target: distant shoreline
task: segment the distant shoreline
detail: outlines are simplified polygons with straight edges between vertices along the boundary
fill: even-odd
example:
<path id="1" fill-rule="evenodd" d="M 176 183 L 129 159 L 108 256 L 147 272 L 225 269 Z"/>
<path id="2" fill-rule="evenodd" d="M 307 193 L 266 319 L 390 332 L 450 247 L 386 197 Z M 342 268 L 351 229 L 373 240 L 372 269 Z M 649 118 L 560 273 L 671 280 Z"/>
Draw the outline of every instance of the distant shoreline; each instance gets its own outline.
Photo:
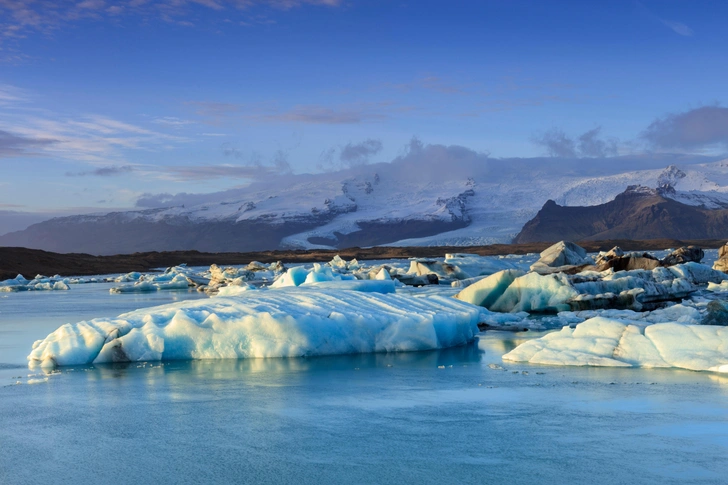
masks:
<path id="1" fill-rule="evenodd" d="M 483 255 L 497 255 L 538 253 L 554 243 L 541 243 L 503 244 L 463 247 L 442 246 L 414 247 L 391 247 L 351 248 L 336 250 L 278 250 L 238 253 L 205 253 L 197 251 L 170 251 L 98 256 L 74 253 L 55 253 L 39 250 L 14 247 L 0 247 L 0 280 L 13 278 L 19 274 L 32 279 L 36 274 L 70 276 L 81 276 L 138 271 L 148 271 L 154 268 L 165 267 L 186 263 L 191 266 L 247 264 L 252 261 L 267 263 L 278 261 L 297 263 L 330 261 L 337 254 L 348 260 L 355 258 L 359 260 L 407 258 L 414 257 L 444 257 L 445 253 L 469 253 Z M 705 249 L 718 248 L 725 244 L 726 240 L 689 240 L 657 239 L 653 240 L 628 240 L 578 241 L 579 245 L 591 252 L 605 250 L 618 246 L 627 251 L 640 250 L 659 250 L 689 245 L 694 245 Z"/>

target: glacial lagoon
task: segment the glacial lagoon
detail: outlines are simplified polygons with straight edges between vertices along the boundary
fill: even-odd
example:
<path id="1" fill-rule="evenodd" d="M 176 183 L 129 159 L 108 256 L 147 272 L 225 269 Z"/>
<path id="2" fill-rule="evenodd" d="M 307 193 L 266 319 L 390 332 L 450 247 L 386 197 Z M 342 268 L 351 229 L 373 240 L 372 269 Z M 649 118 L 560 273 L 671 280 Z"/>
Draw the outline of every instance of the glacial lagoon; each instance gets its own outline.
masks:
<path id="1" fill-rule="evenodd" d="M 90 283 L 65 291 L 7 293 L 0 295 L 0 482 L 5 484 L 52 483 L 287 483 L 580 483 L 724 483 L 728 467 L 728 377 L 718 374 L 671 369 L 564 367 L 503 363 L 501 355 L 541 333 L 485 332 L 469 345 L 434 351 L 295 358 L 143 362 L 61 367 L 55 370 L 28 369 L 26 358 L 33 343 L 62 324 L 167 303 L 208 296 L 188 290 L 126 295 L 109 294 L 110 283 Z"/>

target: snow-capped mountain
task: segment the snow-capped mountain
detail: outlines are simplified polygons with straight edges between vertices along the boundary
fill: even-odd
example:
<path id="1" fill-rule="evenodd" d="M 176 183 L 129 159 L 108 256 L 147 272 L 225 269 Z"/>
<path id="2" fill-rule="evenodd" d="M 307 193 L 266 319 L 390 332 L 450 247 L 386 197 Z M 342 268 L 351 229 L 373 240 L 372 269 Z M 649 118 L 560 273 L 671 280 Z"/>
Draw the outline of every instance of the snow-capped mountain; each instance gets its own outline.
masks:
<path id="1" fill-rule="evenodd" d="M 390 163 L 367 165 L 329 173 L 279 176 L 240 188 L 212 194 L 187 194 L 148 197 L 140 202 L 146 209 L 101 215 L 64 217 L 36 224 L 23 231 L 0 236 L 0 246 L 22 246 L 64 252 L 85 252 L 104 254 L 154 250 L 196 249 L 208 251 L 241 251 L 282 248 L 301 249 L 381 245 L 478 245 L 511 241 L 527 221 L 534 217 L 547 199 L 563 206 L 592 206 L 608 202 L 632 184 L 660 189 L 662 195 L 687 204 L 711 209 L 728 207 L 728 160 L 700 164 L 671 157 L 557 160 L 547 159 L 494 159 L 464 148 L 435 145 L 419 146 Z M 628 170 L 636 165 L 653 167 L 641 170 Z"/>

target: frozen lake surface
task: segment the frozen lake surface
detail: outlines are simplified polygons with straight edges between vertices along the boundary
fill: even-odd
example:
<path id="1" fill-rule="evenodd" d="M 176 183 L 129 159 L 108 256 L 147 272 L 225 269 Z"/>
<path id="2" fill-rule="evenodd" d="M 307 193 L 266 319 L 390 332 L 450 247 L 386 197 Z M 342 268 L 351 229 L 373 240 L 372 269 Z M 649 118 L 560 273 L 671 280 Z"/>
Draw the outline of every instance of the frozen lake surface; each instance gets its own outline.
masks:
<path id="1" fill-rule="evenodd" d="M 728 472 L 728 377 L 708 373 L 668 370 L 541 366 L 503 363 L 500 357 L 532 334 L 488 333 L 469 346 L 437 351 L 328 357 L 119 364 L 64 368 L 47 379 L 40 370 L 29 371 L 25 361 L 33 341 L 42 338 L 63 323 L 108 316 L 148 306 L 204 296 L 191 290 L 110 296 L 108 284 L 86 284 L 67 291 L 8 293 L 0 297 L 0 484 L 42 483 L 477 483 L 725 483 Z M 36 378 L 43 382 L 33 385 L 14 385 L 19 375 L 24 384 Z"/>

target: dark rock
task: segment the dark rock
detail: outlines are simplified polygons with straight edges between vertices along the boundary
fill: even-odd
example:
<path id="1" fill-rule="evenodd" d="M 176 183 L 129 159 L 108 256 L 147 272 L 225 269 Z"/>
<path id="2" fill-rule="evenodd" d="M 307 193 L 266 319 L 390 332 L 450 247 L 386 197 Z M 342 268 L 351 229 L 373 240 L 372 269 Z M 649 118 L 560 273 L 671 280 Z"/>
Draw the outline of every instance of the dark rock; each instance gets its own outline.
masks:
<path id="1" fill-rule="evenodd" d="M 619 246 L 615 246 L 609 251 L 605 253 L 601 253 L 597 256 L 596 261 L 596 265 L 598 266 L 611 260 L 617 258 L 624 256 L 624 252 Z"/>
<path id="2" fill-rule="evenodd" d="M 433 273 L 423 275 L 401 274 L 392 275 L 392 277 L 398 280 L 404 284 L 410 286 L 420 286 L 435 285 L 439 284 L 439 279 L 437 275 Z"/>
<path id="3" fill-rule="evenodd" d="M 639 269 L 652 270 L 662 265 L 654 256 L 645 253 L 639 256 L 626 256 L 613 258 L 598 265 L 598 271 L 604 271 L 611 268 L 615 271 L 625 271 Z"/>
<path id="4" fill-rule="evenodd" d="M 702 249 L 695 246 L 685 246 L 677 249 L 662 259 L 662 265 L 667 266 L 671 266 L 688 262 L 694 262 L 698 263 L 704 258 L 704 252 Z"/>

